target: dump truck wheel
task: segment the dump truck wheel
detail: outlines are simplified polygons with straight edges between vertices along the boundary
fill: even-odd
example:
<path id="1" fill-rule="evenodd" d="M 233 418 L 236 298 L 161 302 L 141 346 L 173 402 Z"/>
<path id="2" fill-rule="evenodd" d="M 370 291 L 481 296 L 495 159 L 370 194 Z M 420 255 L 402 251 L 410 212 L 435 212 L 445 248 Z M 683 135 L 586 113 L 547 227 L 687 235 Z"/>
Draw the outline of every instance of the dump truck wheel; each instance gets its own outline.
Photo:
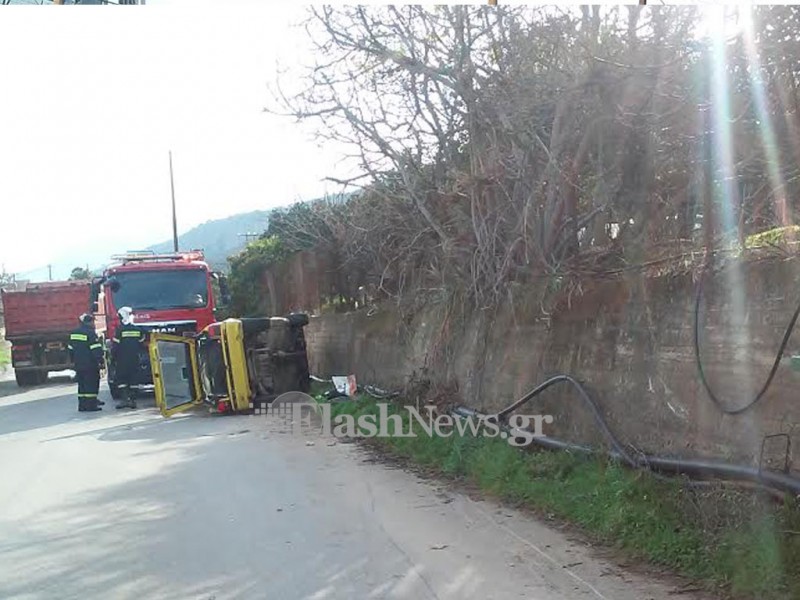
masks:
<path id="1" fill-rule="evenodd" d="M 36 373 L 31 371 L 21 370 L 15 370 L 15 378 L 17 383 L 19 387 L 25 387 L 29 386 L 34 385 L 35 381 L 35 377 Z"/>

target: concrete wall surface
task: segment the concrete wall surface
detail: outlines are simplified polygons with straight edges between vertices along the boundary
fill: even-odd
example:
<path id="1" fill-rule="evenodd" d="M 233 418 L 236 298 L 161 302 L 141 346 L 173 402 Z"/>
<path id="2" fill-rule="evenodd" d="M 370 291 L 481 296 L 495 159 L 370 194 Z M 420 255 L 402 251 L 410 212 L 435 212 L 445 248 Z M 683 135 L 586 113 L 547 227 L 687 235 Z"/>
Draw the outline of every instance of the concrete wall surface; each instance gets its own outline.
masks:
<path id="1" fill-rule="evenodd" d="M 735 416 L 721 414 L 700 384 L 693 345 L 695 284 L 691 273 L 653 278 L 637 273 L 584 285 L 580 292 L 562 296 L 545 312 L 535 290 L 512 290 L 509 301 L 492 310 L 455 310 L 446 302 L 424 304 L 411 312 L 386 302 L 370 310 L 313 317 L 307 331 L 312 373 L 321 376 L 355 373 L 360 382 L 394 389 L 405 385 L 413 375 L 456 384 L 461 403 L 488 411 L 500 409 L 552 374 L 567 373 L 583 381 L 602 408 L 614 433 L 625 443 L 643 451 L 672 455 L 714 457 L 757 464 L 765 436 L 784 432 L 800 442 L 794 432 L 800 420 L 800 373 L 791 370 L 789 356 L 800 353 L 800 334 L 792 335 L 785 358 L 767 394 L 751 411 Z M 766 378 L 786 327 L 800 298 L 800 260 L 765 261 L 726 268 L 710 277 L 705 285 L 701 325 L 702 358 L 712 386 L 730 406 L 738 406 L 754 396 Z M 578 442 L 603 444 L 586 408 L 568 386 L 550 389 L 524 411 L 530 414 L 553 414 L 556 422 L 544 432 Z M 769 468 L 782 469 L 786 439 L 767 438 L 764 452 Z"/>

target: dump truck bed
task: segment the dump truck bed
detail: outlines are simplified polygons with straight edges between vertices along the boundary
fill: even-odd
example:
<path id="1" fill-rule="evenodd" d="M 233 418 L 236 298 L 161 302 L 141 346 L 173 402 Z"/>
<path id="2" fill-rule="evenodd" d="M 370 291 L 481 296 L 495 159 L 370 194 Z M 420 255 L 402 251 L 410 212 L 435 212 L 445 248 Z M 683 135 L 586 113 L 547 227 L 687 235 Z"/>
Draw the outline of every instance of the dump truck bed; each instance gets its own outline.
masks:
<path id="1" fill-rule="evenodd" d="M 75 328 L 80 315 L 88 310 L 90 302 L 90 283 L 86 281 L 63 281 L 29 284 L 22 290 L 2 290 L 2 297 L 6 334 L 6 338 L 10 340 L 67 332 Z"/>

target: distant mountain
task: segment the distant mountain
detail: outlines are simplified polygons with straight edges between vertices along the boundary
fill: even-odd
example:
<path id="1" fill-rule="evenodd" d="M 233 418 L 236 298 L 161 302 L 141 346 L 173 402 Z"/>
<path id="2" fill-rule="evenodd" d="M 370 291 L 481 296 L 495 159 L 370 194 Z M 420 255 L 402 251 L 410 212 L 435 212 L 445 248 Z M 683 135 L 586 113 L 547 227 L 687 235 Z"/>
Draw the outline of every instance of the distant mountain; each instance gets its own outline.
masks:
<path id="1" fill-rule="evenodd" d="M 254 211 L 246 213 L 242 213 L 220 219 L 208 221 L 191 229 L 178 237 L 179 248 L 183 250 L 202 249 L 208 262 L 216 269 L 227 270 L 227 257 L 243 248 L 250 239 L 243 234 L 260 234 L 264 232 L 268 224 L 269 211 Z M 150 246 L 145 249 L 158 253 L 173 252 L 173 244 L 172 239 L 164 242 Z"/>
<path id="2" fill-rule="evenodd" d="M 215 269 L 228 271 L 227 257 L 239 251 L 245 246 L 249 238 L 242 234 L 254 234 L 259 235 L 265 231 L 268 225 L 270 211 L 254 211 L 232 215 L 225 218 L 207 221 L 178 236 L 180 250 L 202 249 L 205 253 L 206 259 Z M 112 241 L 104 240 L 102 244 L 96 244 L 90 247 L 84 247 L 81 253 L 60 257 L 51 263 L 25 272 L 16 272 L 17 280 L 40 281 L 67 279 L 74 267 L 86 267 L 94 273 L 101 273 L 105 265 L 109 264 L 111 256 L 134 248 L 121 249 Z M 156 252 L 173 252 L 172 239 L 144 248 Z M 352 197 L 353 192 L 328 195 L 323 199 L 333 203 L 343 203 Z M 318 198 L 308 201 L 313 203 L 324 198 Z"/>

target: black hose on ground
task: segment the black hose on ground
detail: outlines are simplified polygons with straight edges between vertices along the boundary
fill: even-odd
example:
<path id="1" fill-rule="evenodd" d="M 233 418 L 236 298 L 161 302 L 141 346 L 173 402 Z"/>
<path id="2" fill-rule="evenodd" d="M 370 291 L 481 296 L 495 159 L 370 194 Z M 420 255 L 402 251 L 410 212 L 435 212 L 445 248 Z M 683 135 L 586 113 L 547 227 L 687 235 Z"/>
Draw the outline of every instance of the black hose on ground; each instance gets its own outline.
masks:
<path id="1" fill-rule="evenodd" d="M 562 374 L 551 377 L 527 393 L 518 400 L 495 415 L 501 421 L 505 421 L 510 414 L 552 386 L 559 383 L 569 383 L 577 392 L 591 412 L 597 426 L 614 450 L 625 463 L 632 467 L 637 466 L 637 461 L 623 446 L 612 432 L 601 413 L 598 405 L 589 395 L 581 384 L 575 379 L 568 375 Z"/>
<path id="2" fill-rule="evenodd" d="M 361 390 L 372 397 L 381 400 L 387 400 L 392 399 L 399 396 L 400 392 L 396 391 L 392 391 L 384 390 L 378 387 L 369 385 L 361 386 L 360 387 Z"/>
<path id="3" fill-rule="evenodd" d="M 687 459 L 639 453 L 635 455 L 628 451 L 610 429 L 598 405 L 579 381 L 567 374 L 559 374 L 548 379 L 496 414 L 490 415 L 462 406 L 457 407 L 450 412 L 458 417 L 472 417 L 479 416 L 496 420 L 500 426 L 513 435 L 514 431 L 505 424 L 509 415 L 555 384 L 568 383 L 576 390 L 584 403 L 590 410 L 596 425 L 612 448 L 607 454 L 610 458 L 621 461 L 631 468 L 644 469 L 661 474 L 682 475 L 698 478 L 715 478 L 723 480 L 751 482 L 784 493 L 800 495 L 800 480 L 787 474 L 768 471 L 763 471 L 759 468 L 710 459 Z M 597 449 L 547 436 L 534 436 L 529 438 L 534 443 L 547 449 L 577 452 L 585 454 L 597 454 Z M 800 311 L 798 306 L 782 345 L 781 352 L 785 348 L 788 337 Z M 389 393 L 392 397 L 398 393 Z"/>
<path id="4" fill-rule="evenodd" d="M 745 404 L 736 408 L 728 408 L 713 391 L 707 379 L 703 366 L 700 349 L 700 329 L 699 320 L 700 308 L 703 292 L 703 283 L 704 275 L 701 275 L 697 288 L 696 294 L 694 316 L 694 348 L 699 377 L 709 397 L 724 414 L 735 415 L 740 414 L 750 409 L 764 396 L 771 384 L 776 373 L 800 313 L 800 304 L 799 302 L 784 333 L 782 341 L 768 376 L 762 387 L 755 397 Z"/>
<path id="5" fill-rule="evenodd" d="M 641 454 L 634 458 L 627 452 L 617 450 L 622 447 L 608 428 L 603 418 L 599 416 L 604 425 L 603 429 L 612 445 L 614 449 L 607 453 L 610 458 L 622 461 L 632 468 L 643 469 L 663 474 L 680 475 L 697 478 L 714 478 L 723 480 L 751 482 L 784 493 L 800 495 L 800 480 L 787 474 L 761 470 L 755 467 L 730 463 L 709 459 L 686 459 L 646 454 Z M 596 450 L 587 446 L 569 442 L 548 436 L 534 436 L 529 438 L 533 443 L 548 449 L 575 452 L 586 454 L 597 454 Z M 451 412 L 456 416 L 469 418 L 478 416 L 491 418 L 495 417 L 466 407 L 457 407 Z M 517 408 L 522 405 L 518 401 L 511 405 Z M 513 435 L 514 431 L 505 426 L 506 430 Z M 532 397 L 530 393 L 525 396 Z"/>
<path id="6" fill-rule="evenodd" d="M 660 473 L 704 478 L 713 477 L 721 479 L 754 482 L 772 489 L 800 495 L 800 480 L 787 474 L 766 471 L 747 465 L 740 465 L 709 459 L 687 459 L 639 453 L 635 455 L 631 454 L 617 438 L 611 430 L 602 414 L 598 405 L 579 381 L 569 375 L 561 374 L 548 379 L 502 410 L 495 415 L 486 415 L 465 407 L 458 407 L 452 411 L 458 416 L 483 416 L 495 419 L 502 425 L 506 423 L 509 415 L 532 400 L 544 391 L 557 383 L 568 383 L 575 389 L 586 406 L 590 409 L 595 423 L 612 448 L 608 455 L 615 460 L 620 460 L 632 468 L 646 469 Z M 593 454 L 597 451 L 589 447 L 546 436 L 532 436 L 531 440 L 538 445 L 550 449 Z M 799 308 L 791 324 L 793 328 Z"/>

